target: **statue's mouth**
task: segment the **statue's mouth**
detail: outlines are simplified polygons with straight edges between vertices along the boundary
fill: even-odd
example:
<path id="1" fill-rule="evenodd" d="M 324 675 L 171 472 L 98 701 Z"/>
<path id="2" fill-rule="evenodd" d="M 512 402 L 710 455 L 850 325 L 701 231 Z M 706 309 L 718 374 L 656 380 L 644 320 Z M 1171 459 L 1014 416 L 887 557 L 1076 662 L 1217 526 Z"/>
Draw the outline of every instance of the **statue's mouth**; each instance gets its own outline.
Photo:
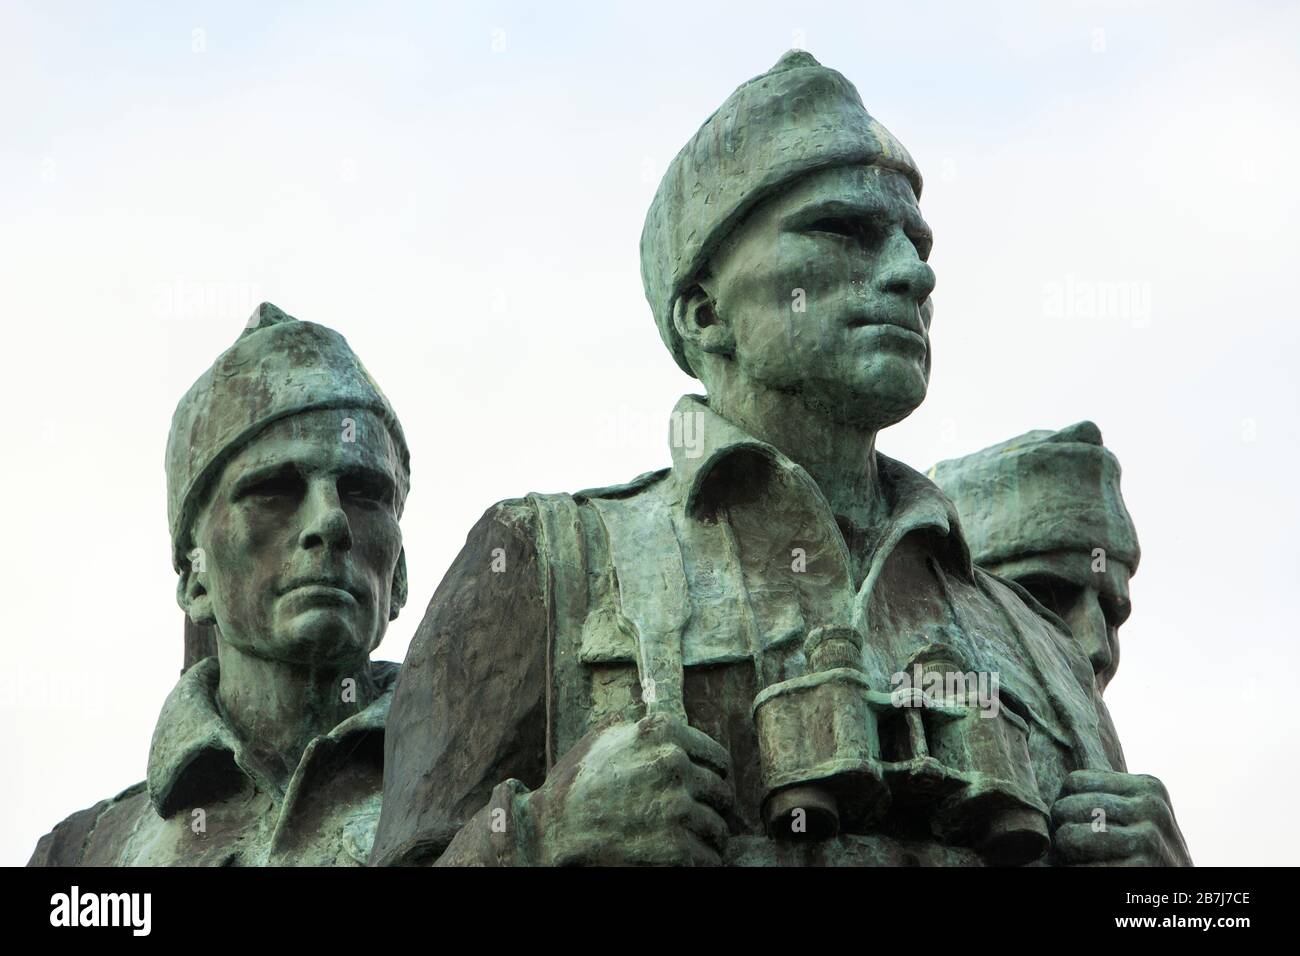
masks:
<path id="1" fill-rule="evenodd" d="M 363 603 L 365 594 L 345 579 L 326 576 L 316 576 L 295 580 L 280 590 L 280 596 L 292 594 L 306 598 L 334 599 L 348 603 L 352 602 Z"/>
<path id="2" fill-rule="evenodd" d="M 868 334 L 878 336 L 883 339 L 891 339 L 915 345 L 924 349 L 928 348 L 928 342 L 926 338 L 913 329 L 905 325 L 894 322 L 882 321 L 863 318 L 849 323 L 849 328 L 856 330 L 869 330 Z"/>

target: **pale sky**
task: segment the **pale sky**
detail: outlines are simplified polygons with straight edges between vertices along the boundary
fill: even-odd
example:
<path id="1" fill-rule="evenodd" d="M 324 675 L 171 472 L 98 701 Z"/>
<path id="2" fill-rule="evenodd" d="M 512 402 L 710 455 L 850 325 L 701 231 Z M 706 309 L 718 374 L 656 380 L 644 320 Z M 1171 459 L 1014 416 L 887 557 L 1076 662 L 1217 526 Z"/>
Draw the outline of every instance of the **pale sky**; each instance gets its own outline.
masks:
<path id="1" fill-rule="evenodd" d="M 8 546 L 0 560 L 5 785 L 0 801 L 0 864 L 24 864 L 39 837 L 68 815 L 143 779 L 152 727 L 180 668 L 182 619 L 169 560 L 162 451 L 179 396 L 235 337 L 259 300 L 343 332 L 393 401 L 412 447 L 413 488 L 403 522 L 412 598 L 376 656 L 400 661 L 430 595 L 476 519 L 495 499 L 616 483 L 667 463 L 667 418 L 679 394 L 698 390 L 662 349 L 640 286 L 637 245 L 645 211 L 666 162 L 731 91 L 797 44 L 855 82 L 868 108 L 907 146 L 927 177 L 921 208 L 935 231 L 934 366 L 930 396 L 917 414 L 881 435 L 880 449 L 920 469 L 1025 431 L 1093 419 L 1124 466 L 1123 491 L 1143 544 L 1119 673 L 1106 694 L 1132 770 L 1162 778 L 1197 864 L 1282 864 L 1296 861 L 1297 715 L 1289 682 L 1300 664 L 1295 618 L 1298 441 L 1294 288 L 1300 157 L 1300 5 L 1293 3 L 833 3 L 655 4 L 4 3 L 0 5 L 0 285 L 6 298 L 2 490 Z"/>

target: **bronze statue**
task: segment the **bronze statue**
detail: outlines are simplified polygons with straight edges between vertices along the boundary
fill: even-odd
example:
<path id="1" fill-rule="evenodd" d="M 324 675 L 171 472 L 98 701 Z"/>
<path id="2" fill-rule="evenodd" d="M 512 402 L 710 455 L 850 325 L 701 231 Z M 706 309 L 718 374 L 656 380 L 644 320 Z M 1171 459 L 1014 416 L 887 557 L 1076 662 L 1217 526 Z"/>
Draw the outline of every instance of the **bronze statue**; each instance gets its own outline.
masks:
<path id="1" fill-rule="evenodd" d="M 1129 583 L 1141 557 L 1136 532 L 1120 492 L 1120 464 L 1104 445 L 1097 425 L 1086 421 L 1058 431 L 1036 430 L 958 459 L 942 461 L 931 469 L 930 476 L 955 504 L 975 563 L 1025 588 L 1042 605 L 1062 618 L 1090 661 L 1099 688 L 1103 693 L 1118 668 L 1120 658 L 1119 629 L 1131 611 Z"/>
<path id="2" fill-rule="evenodd" d="M 1087 658 L 1061 622 L 1007 582 L 975 566 L 951 501 L 920 473 L 875 451 L 875 434 L 909 415 L 926 396 L 930 370 L 930 231 L 918 208 L 922 177 L 905 148 L 867 112 L 850 82 L 803 52 L 789 52 L 768 72 L 740 86 L 671 162 L 650 209 L 641 241 L 642 280 L 662 338 L 679 366 L 702 381 L 708 397 L 683 397 L 668 422 L 672 466 L 615 487 L 502 501 L 486 512 L 437 590 L 410 648 L 392 708 L 382 814 L 371 862 L 455 865 L 664 864 L 780 865 L 1188 862 L 1160 781 L 1130 774 Z"/>
<path id="3" fill-rule="evenodd" d="M 409 484 L 409 453 L 393 409 L 340 334 L 262 304 L 236 343 L 191 387 L 174 414 L 167 450 L 168 508 L 179 602 L 192 622 L 216 630 L 216 653 L 187 669 L 163 706 L 149 753 L 147 780 L 66 819 L 38 843 L 33 865 L 358 865 L 367 862 L 381 797 L 384 727 L 398 667 L 369 658 L 407 597 L 400 519 Z"/>

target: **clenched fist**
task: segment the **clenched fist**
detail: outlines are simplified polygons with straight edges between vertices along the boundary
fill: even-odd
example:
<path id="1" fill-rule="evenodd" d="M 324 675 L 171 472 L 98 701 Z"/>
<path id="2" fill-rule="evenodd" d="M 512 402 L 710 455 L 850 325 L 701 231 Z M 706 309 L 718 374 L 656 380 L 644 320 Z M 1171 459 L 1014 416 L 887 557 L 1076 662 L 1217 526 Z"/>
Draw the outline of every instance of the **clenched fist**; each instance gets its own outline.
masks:
<path id="1" fill-rule="evenodd" d="M 1057 862 L 1064 865 L 1105 866 L 1191 866 L 1192 862 L 1173 813 L 1168 794 L 1163 784 L 1156 777 L 1107 771 L 1081 770 L 1069 774 L 1052 809 L 1053 841 Z"/>
<path id="2" fill-rule="evenodd" d="M 526 796 L 528 812 L 538 840 L 538 862 L 547 865 L 718 865 L 729 833 L 724 817 L 735 800 L 728 780 L 730 759 L 726 750 L 708 736 L 677 719 L 656 713 L 635 723 L 620 724 L 586 736 L 554 766 L 542 787 Z"/>

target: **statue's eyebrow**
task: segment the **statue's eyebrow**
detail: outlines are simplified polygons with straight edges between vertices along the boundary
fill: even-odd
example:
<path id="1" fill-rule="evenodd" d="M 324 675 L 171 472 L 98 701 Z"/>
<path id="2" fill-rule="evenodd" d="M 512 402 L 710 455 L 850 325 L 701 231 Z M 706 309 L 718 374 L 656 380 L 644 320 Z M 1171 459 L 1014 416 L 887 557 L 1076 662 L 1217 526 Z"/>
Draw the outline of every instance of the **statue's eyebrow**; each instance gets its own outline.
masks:
<path id="1" fill-rule="evenodd" d="M 363 486 L 388 496 L 396 496 L 397 485 L 389 470 L 364 462 L 352 462 L 341 468 L 338 474 L 338 481 L 347 480 L 361 482 Z"/>
<path id="2" fill-rule="evenodd" d="M 831 219 L 842 219 L 886 226 L 900 220 L 908 237 L 932 239 L 932 231 L 915 207 L 906 207 L 901 217 L 897 217 L 892 209 L 880 203 L 854 199 L 831 198 L 813 202 L 790 213 L 781 220 L 782 230 L 798 231 L 807 229 L 822 220 Z"/>
<path id="3" fill-rule="evenodd" d="M 845 219 L 877 223 L 889 223 L 892 217 L 883 205 L 858 200 L 832 199 L 815 201 L 792 212 L 781 219 L 781 229 L 796 231 L 809 228 L 822 219 Z"/>

